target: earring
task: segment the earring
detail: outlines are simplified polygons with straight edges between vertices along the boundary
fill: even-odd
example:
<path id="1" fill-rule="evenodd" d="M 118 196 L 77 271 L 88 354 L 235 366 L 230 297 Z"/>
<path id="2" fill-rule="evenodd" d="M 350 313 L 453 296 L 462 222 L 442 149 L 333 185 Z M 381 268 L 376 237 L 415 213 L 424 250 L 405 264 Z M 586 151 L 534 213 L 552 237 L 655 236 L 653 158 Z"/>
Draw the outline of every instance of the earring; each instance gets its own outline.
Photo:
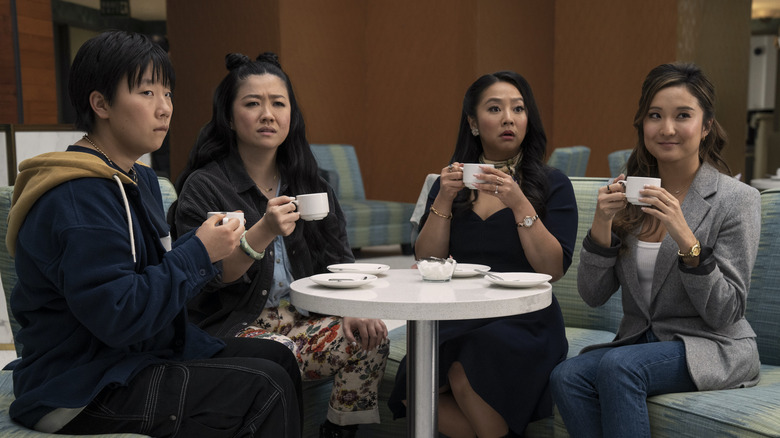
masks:
<path id="1" fill-rule="evenodd" d="M 474 137 L 475 135 L 475 137 L 479 135 L 479 131 L 478 128 L 473 127 L 472 129 L 471 127 L 471 132 Z"/>

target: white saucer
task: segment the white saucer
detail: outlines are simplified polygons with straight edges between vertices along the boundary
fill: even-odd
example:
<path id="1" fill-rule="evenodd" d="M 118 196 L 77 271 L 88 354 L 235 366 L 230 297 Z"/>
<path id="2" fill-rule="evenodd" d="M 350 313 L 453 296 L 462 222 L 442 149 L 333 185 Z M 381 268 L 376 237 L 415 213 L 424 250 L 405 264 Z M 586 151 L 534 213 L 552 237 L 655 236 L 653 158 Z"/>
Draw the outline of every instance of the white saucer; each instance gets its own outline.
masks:
<path id="1" fill-rule="evenodd" d="M 317 274 L 309 277 L 311 280 L 320 285 L 333 288 L 355 288 L 370 283 L 377 279 L 375 275 L 352 273 L 331 273 L 329 274 Z"/>
<path id="2" fill-rule="evenodd" d="M 549 274 L 516 272 L 517 273 L 494 273 L 504 279 L 502 280 L 498 280 L 486 275 L 484 278 L 494 284 L 506 287 L 519 288 L 524 288 L 536 286 L 548 281 L 552 278 Z"/>
<path id="3" fill-rule="evenodd" d="M 330 265 L 326 268 L 331 272 L 344 273 L 352 273 L 375 274 L 384 272 L 390 269 L 389 265 L 382 264 L 360 263 L 344 263 L 342 264 L 336 264 Z"/>
<path id="4" fill-rule="evenodd" d="M 491 268 L 488 265 L 474 264 L 458 263 L 453 273 L 453 277 L 470 277 L 482 274 L 476 270 L 486 271 L 490 271 Z"/>

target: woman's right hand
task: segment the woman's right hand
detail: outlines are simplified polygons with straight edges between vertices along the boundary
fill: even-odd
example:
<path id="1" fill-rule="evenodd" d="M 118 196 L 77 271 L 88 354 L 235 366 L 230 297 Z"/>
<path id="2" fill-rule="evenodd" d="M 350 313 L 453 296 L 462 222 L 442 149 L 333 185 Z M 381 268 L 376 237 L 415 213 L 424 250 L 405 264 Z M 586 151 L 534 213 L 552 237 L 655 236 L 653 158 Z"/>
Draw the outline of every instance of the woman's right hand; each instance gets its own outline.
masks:
<path id="1" fill-rule="evenodd" d="M 625 194 L 625 186 L 616 182 L 626 179 L 622 173 L 607 185 L 598 189 L 597 205 L 591 229 L 591 236 L 597 244 L 603 247 L 610 247 L 611 243 L 611 233 L 612 221 L 616 214 L 627 206 L 627 200 Z"/>
<path id="2" fill-rule="evenodd" d="M 201 241 L 205 247 L 212 263 L 219 261 L 230 255 L 239 244 L 240 239 L 245 229 L 242 221 L 234 218 L 229 220 L 224 224 L 221 223 L 225 215 L 219 214 L 210 217 L 198 228 L 195 234 Z"/>
<path id="3" fill-rule="evenodd" d="M 463 168 L 462 164 L 458 162 L 454 162 L 448 166 L 443 168 L 440 174 L 440 190 L 438 196 L 443 198 L 445 200 L 451 202 L 465 186 L 463 182 Z"/>
<path id="4" fill-rule="evenodd" d="M 296 207 L 291 198 L 287 196 L 280 196 L 269 200 L 267 206 L 266 211 L 263 217 L 258 223 L 263 225 L 269 233 L 275 235 L 289 236 L 294 230 L 296 225 L 296 221 L 300 218 L 300 214 L 296 211 Z"/>
<path id="5" fill-rule="evenodd" d="M 627 201 L 625 194 L 625 186 L 617 181 L 625 180 L 625 176 L 622 174 L 617 177 L 609 184 L 599 189 L 598 193 L 596 213 L 596 219 L 606 222 L 611 222 L 615 215 L 626 207 Z"/>

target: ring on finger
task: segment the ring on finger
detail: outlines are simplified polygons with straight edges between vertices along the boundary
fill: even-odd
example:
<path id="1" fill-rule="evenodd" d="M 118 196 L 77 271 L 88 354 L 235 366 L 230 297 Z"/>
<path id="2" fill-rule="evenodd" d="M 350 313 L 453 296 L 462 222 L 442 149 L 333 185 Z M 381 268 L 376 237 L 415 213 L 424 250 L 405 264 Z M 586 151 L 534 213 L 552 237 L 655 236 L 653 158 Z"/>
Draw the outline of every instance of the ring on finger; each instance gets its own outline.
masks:
<path id="1" fill-rule="evenodd" d="M 503 178 L 497 176 L 496 181 L 496 185 L 503 185 Z"/>
<path id="2" fill-rule="evenodd" d="M 498 187 L 499 187 L 496 183 L 495 185 L 495 189 L 494 194 L 498 194 L 499 192 Z"/>
<path id="3" fill-rule="evenodd" d="M 454 165 L 450 164 L 446 167 L 448 168 L 448 172 L 453 172 L 453 166 Z"/>

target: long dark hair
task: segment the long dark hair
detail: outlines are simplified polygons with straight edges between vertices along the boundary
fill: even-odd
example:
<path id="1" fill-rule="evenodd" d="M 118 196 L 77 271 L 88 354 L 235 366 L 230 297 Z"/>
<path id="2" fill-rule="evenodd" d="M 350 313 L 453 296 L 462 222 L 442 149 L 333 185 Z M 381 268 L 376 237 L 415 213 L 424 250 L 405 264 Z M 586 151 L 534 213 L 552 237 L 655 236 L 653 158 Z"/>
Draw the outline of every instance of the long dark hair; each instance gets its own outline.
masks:
<path id="1" fill-rule="evenodd" d="M 211 119 L 201 130 L 183 171 L 175 185 L 177 192 L 181 191 L 187 178 L 196 170 L 213 161 L 227 156 L 231 148 L 237 148 L 237 141 L 235 133 L 229 126 L 233 117 L 232 108 L 239 87 L 246 78 L 252 75 L 273 74 L 285 82 L 289 98 L 291 114 L 289 134 L 277 149 L 276 162 L 280 174 L 286 177 L 292 193 L 308 193 L 322 189 L 316 161 L 306 137 L 305 125 L 302 113 L 296 99 L 291 82 L 280 66 L 277 56 L 270 52 L 264 52 L 254 61 L 242 54 L 234 53 L 226 55 L 226 66 L 229 72 L 214 91 Z"/>
<path id="2" fill-rule="evenodd" d="M 232 112 L 233 104 L 237 96 L 238 89 L 246 78 L 252 75 L 270 74 L 279 77 L 285 83 L 289 99 L 291 114 L 289 133 L 283 142 L 278 146 L 276 154 L 276 165 L 281 176 L 287 182 L 290 193 L 301 194 L 327 191 L 327 183 L 319 176 L 317 163 L 306 137 L 304 118 L 296 99 L 290 79 L 282 69 L 277 57 L 273 52 L 264 52 L 253 61 L 241 53 L 233 53 L 226 55 L 225 62 L 229 72 L 216 88 L 213 97 L 212 118 L 201 130 L 182 173 L 177 180 L 175 186 L 178 193 L 182 190 L 188 177 L 195 171 L 214 161 L 228 156 L 231 148 L 237 148 L 236 134 L 231 128 Z M 303 228 L 305 238 L 314 257 L 319 261 L 324 258 L 329 247 L 340 248 L 340 243 L 334 240 L 338 237 L 319 231 L 325 221 L 306 222 Z M 177 237 L 175 226 L 175 214 L 177 203 L 173 203 L 168 213 L 168 221 L 171 226 L 173 236 Z"/>
<path id="3" fill-rule="evenodd" d="M 698 154 L 700 163 L 708 163 L 724 174 L 731 175 L 731 170 L 720 154 L 728 141 L 726 133 L 715 117 L 715 106 L 716 96 L 714 86 L 698 66 L 688 63 L 671 63 L 660 65 L 652 69 L 644 80 L 636 114 L 633 123 L 637 133 L 637 143 L 626 164 L 627 175 L 650 177 L 659 177 L 657 159 L 649 152 L 644 141 L 644 122 L 653 99 L 658 92 L 666 88 L 682 86 L 696 99 L 703 112 L 703 126 L 709 127 L 709 133 L 700 144 Z M 627 208 L 616 215 L 613 224 L 613 229 L 621 239 L 640 225 L 645 217 L 639 206 L 629 204 Z"/>
<path id="4" fill-rule="evenodd" d="M 450 162 L 473 163 L 477 162 L 484 149 L 480 137 L 472 135 L 468 117 L 476 119 L 476 108 L 485 90 L 490 86 L 498 82 L 506 82 L 516 87 L 523 97 L 528 120 L 525 136 L 521 144 L 522 158 L 516 165 L 515 174 L 524 193 L 539 214 L 543 216 L 545 212 L 545 200 L 548 189 L 547 167 L 544 161 L 546 153 L 546 136 L 538 109 L 530 85 L 524 77 L 512 71 L 500 71 L 495 73 L 483 75 L 474 82 L 467 90 L 463 100 L 462 113 L 456 146 Z M 476 196 L 472 199 L 470 189 L 464 188 L 457 196 L 453 204 L 453 214 L 461 213 L 471 208 Z"/>

